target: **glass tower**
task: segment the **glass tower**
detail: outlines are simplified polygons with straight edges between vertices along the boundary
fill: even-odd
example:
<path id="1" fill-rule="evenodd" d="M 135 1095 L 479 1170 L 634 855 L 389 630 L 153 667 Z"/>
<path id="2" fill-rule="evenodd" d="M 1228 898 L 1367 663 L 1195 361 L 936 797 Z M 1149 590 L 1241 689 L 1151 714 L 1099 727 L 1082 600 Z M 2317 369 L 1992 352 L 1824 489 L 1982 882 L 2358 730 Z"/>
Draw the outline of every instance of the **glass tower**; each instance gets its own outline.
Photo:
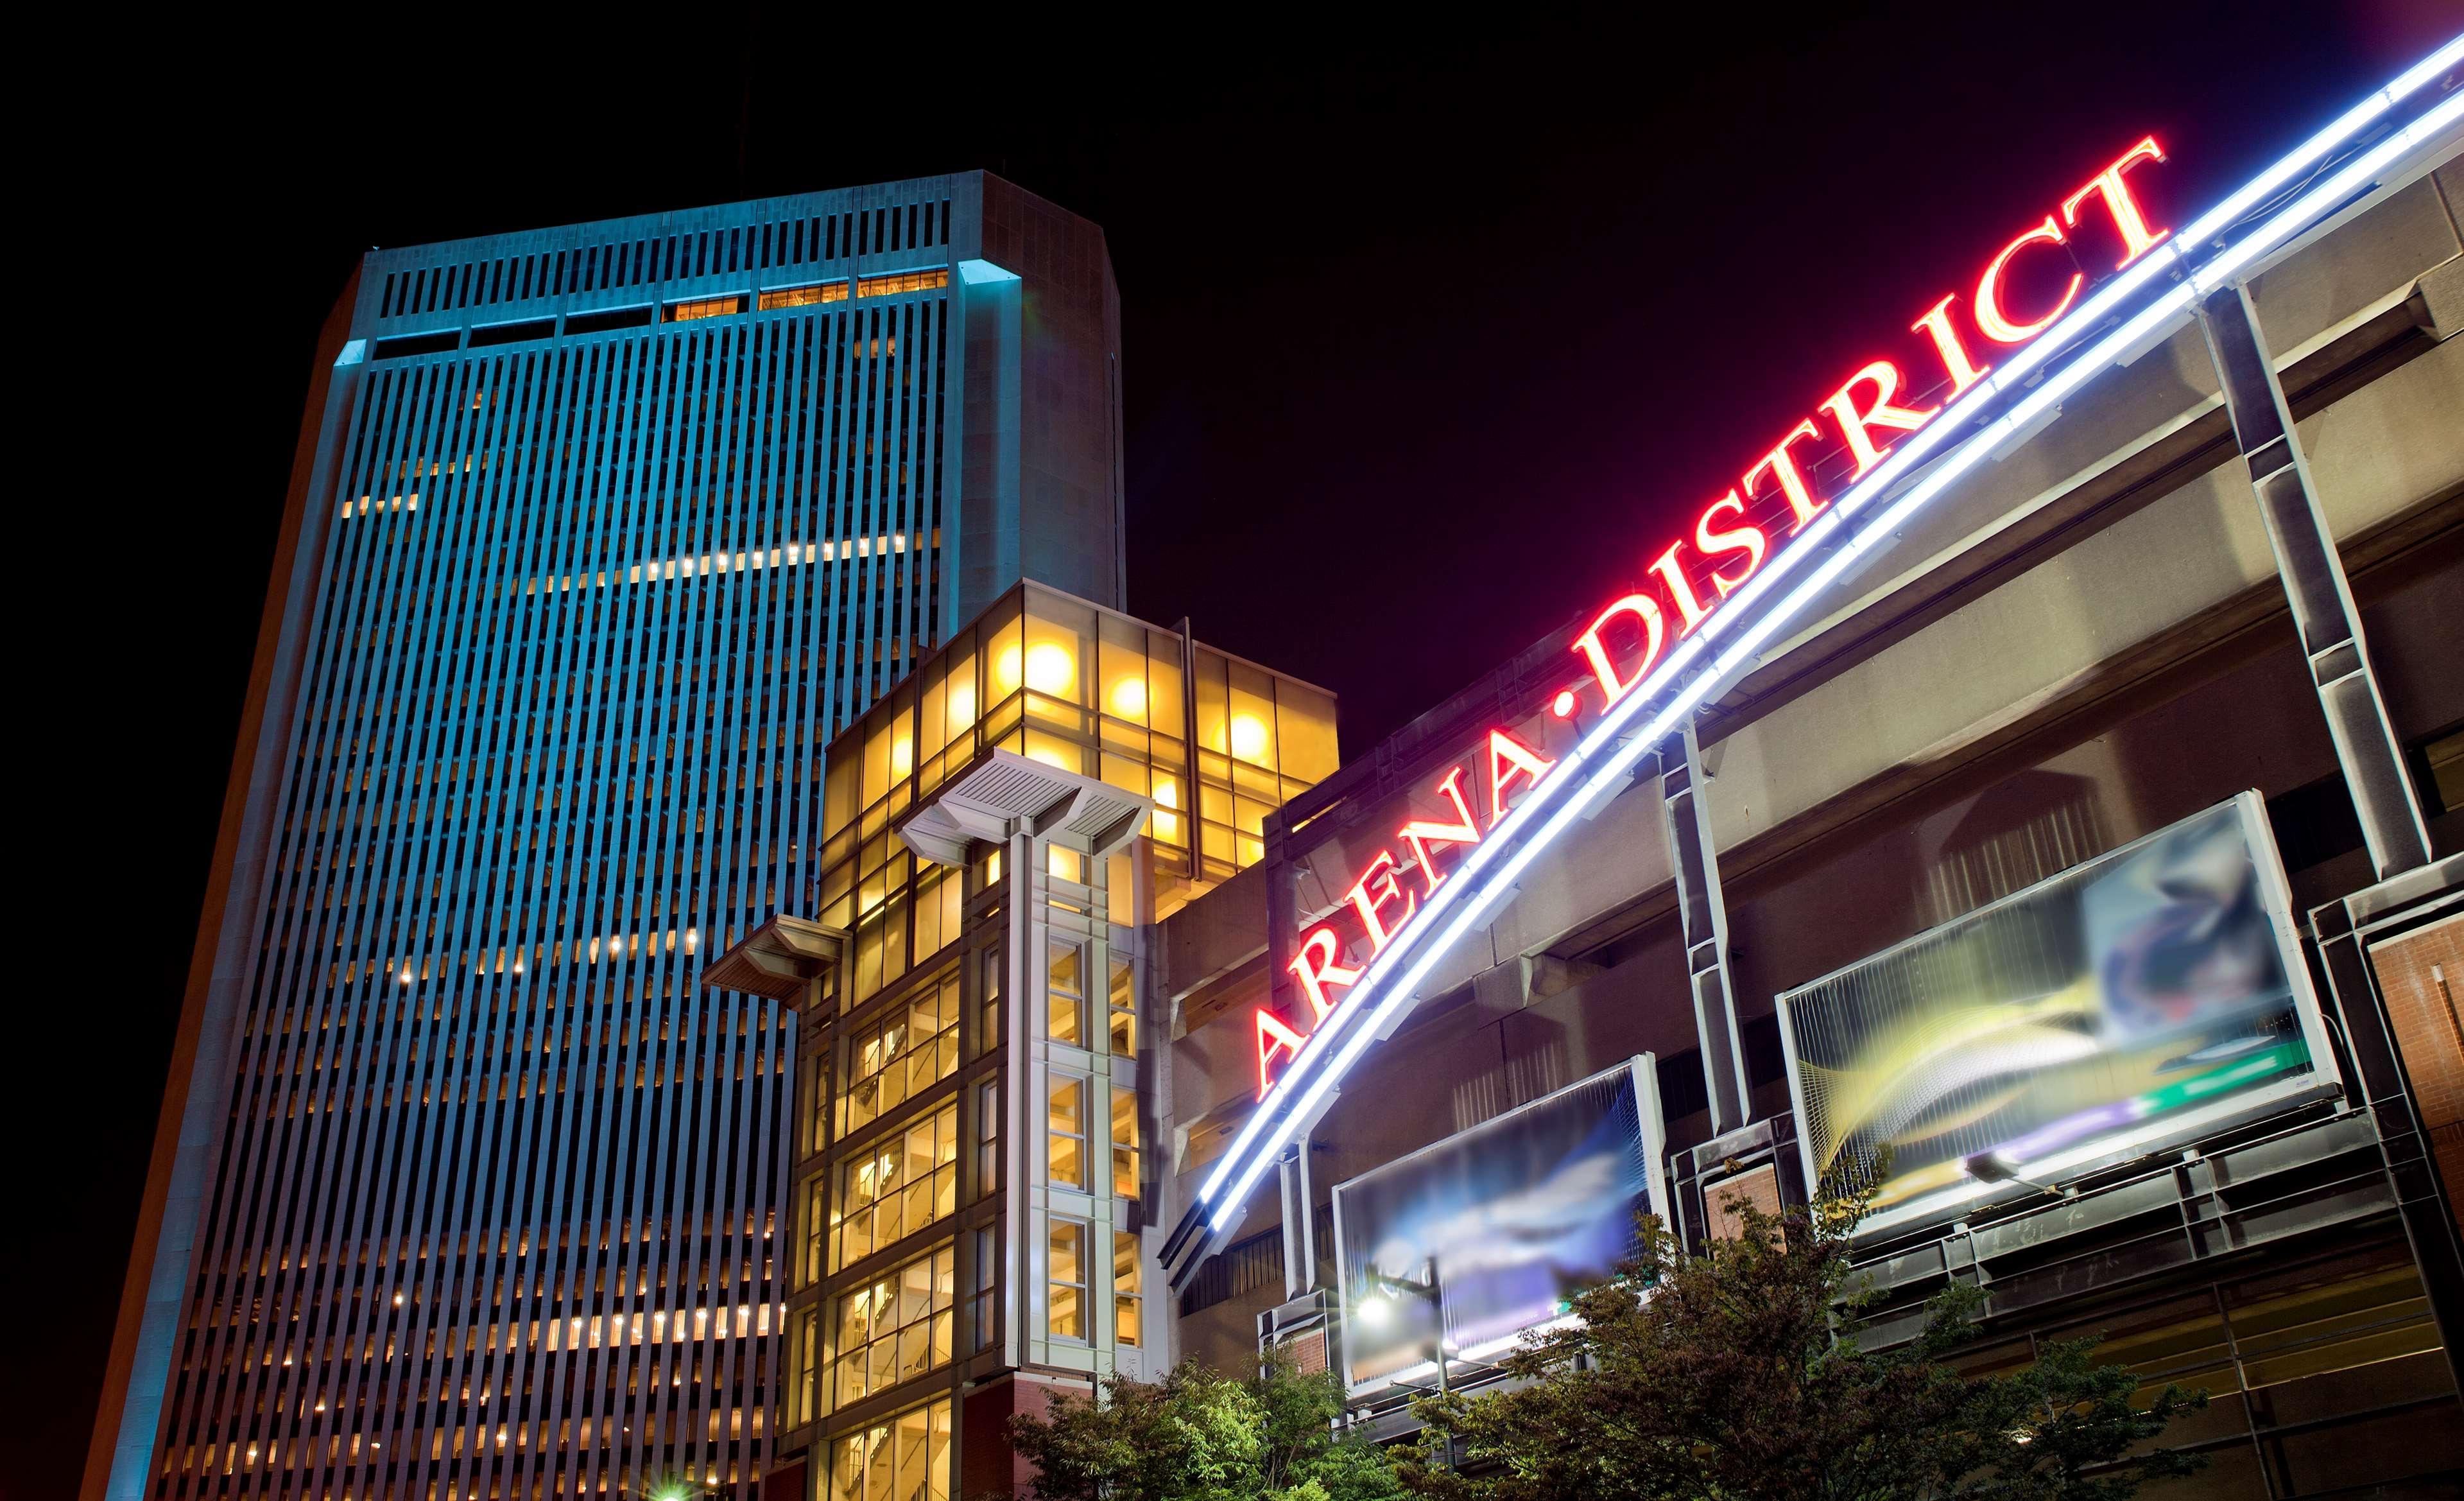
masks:
<path id="1" fill-rule="evenodd" d="M 773 1001 L 702 986 L 699 968 L 774 912 L 822 904 L 825 747 L 835 731 L 1025 576 L 1115 607 L 1122 589 L 1116 291 L 1101 230 L 991 177 L 964 174 L 369 254 L 326 326 L 95 1446 L 112 1497 L 263 1495 L 460 1498 L 641 1494 L 673 1484 L 750 1495 L 765 1454 L 783 1267 L 789 1021 Z"/>
<path id="2" fill-rule="evenodd" d="M 776 1501 L 935 1501 L 1014 1491 L 1030 1480 L 1006 1444 L 1004 1421 L 1116 1374 L 1155 1380 L 1167 1368 L 1173 1316 L 1160 1273 L 1155 1195 L 1179 1149 L 1154 1131 L 1168 1104 L 1171 1040 L 1193 1012 L 1175 1000 L 1148 941 L 1155 920 L 1266 858 L 1266 815 L 1338 768 L 1334 698 L 1327 692 L 1194 640 L 1028 582 L 995 604 L 845 730 L 829 750 L 817 900 L 764 924 L 711 966 L 707 982 L 795 1006 L 799 1019 L 788 1199 L 780 1220 L 783 1361 L 768 1494 Z"/>

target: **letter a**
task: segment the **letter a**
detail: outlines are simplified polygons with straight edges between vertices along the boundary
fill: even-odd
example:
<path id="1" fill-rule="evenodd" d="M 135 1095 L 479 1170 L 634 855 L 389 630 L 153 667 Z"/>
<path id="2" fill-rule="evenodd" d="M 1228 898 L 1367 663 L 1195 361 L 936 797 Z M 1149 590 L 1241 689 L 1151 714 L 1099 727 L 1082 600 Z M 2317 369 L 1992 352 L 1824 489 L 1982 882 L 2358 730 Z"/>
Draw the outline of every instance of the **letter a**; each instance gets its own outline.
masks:
<path id="1" fill-rule="evenodd" d="M 1258 1096 L 1263 1101 L 1272 1087 L 1272 1062 L 1277 1053 L 1296 1058 L 1306 1040 L 1263 1005 L 1254 1011 L 1257 1039 L 1259 1077 Z"/>

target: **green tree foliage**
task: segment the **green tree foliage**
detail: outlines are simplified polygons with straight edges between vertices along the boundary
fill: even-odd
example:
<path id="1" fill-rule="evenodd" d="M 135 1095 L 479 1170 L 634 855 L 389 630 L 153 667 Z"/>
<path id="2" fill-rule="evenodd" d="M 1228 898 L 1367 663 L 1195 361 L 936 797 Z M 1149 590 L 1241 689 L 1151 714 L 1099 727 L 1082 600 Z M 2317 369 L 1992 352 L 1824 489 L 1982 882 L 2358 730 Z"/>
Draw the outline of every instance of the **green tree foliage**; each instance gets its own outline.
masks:
<path id="1" fill-rule="evenodd" d="M 1615 1278 L 1573 1299 L 1580 1323 L 1530 1339 L 1503 1365 L 1529 1385 L 1416 1403 L 1430 1431 L 1427 1446 L 1397 1468 L 1410 1490 L 1438 1501 L 1906 1501 L 1961 1494 L 2016 1501 L 2120 1501 L 2151 1476 L 2186 1473 L 2203 1461 L 2168 1451 L 2131 1455 L 2183 1412 L 2205 1406 L 2205 1396 L 2170 1387 L 2141 1405 L 2135 1373 L 2093 1362 L 2093 1338 L 2048 1345 L 2028 1370 L 1969 1381 L 1946 1358 L 1970 1338 L 1980 1294 L 1957 1284 L 1931 1300 L 1916 1336 L 1890 1349 L 1868 1349 L 1859 1335 L 1880 1293 L 1850 1270 L 1850 1235 L 1868 1200 L 1859 1198 L 1770 1216 L 1739 1203 L 1745 1233 L 1689 1257 L 1658 1221 L 1645 1220 L 1641 1253 Z M 1450 1437 L 1456 1465 L 1439 1463 Z"/>
<path id="2" fill-rule="evenodd" d="M 1041 1501 L 1401 1501 L 1405 1495 L 1383 1450 L 1338 1441 L 1332 1424 L 1342 1412 L 1342 1390 L 1333 1376 L 1300 1377 L 1283 1362 L 1247 1377 L 1226 1377 L 1187 1361 L 1155 1383 L 1113 1377 L 1104 1383 L 1101 1401 L 1057 1397 L 1047 1417 L 1022 1415 L 1009 1421 L 1011 1442 L 1038 1469 L 1033 1493 Z"/>

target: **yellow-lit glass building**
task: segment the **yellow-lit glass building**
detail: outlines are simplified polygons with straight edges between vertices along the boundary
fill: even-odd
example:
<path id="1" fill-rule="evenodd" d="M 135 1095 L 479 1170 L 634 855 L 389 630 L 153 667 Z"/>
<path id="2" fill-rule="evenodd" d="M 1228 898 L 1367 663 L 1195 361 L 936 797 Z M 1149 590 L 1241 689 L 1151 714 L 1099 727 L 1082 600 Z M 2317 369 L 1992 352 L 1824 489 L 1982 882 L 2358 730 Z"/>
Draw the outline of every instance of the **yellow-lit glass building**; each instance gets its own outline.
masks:
<path id="1" fill-rule="evenodd" d="M 1156 1297 L 1154 1133 L 1157 1036 L 1141 1011 L 1143 930 L 1263 858 L 1265 816 L 1338 765 L 1333 697 L 1323 690 L 1032 582 L 1006 593 L 830 744 L 818 875 L 804 910 L 777 917 L 717 962 L 717 982 L 793 1004 L 799 1011 L 783 1362 L 773 1484 L 783 1493 L 853 1501 L 974 1493 L 1010 1485 L 1003 1420 L 1041 1407 L 1046 1385 L 1159 1370 L 1173 1312 Z"/>

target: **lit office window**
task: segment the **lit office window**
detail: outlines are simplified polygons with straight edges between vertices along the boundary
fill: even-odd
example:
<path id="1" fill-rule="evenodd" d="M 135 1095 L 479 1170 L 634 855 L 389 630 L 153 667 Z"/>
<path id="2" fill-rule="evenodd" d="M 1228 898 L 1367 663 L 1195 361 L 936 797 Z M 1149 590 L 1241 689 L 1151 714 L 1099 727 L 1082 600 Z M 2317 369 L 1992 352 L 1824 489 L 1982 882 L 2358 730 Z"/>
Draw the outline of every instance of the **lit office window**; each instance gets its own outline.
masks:
<path id="1" fill-rule="evenodd" d="M 1132 960 L 1116 954 L 1109 958 L 1108 1004 L 1111 1051 L 1116 1055 L 1131 1056 L 1136 1052 L 1136 1003 Z"/>
<path id="2" fill-rule="evenodd" d="M 1087 1244 L 1089 1227 L 1083 1223 L 1055 1218 L 1048 1221 L 1048 1297 L 1049 1334 L 1054 1337 L 1084 1341 L 1088 1337 L 1086 1309 L 1088 1275 Z"/>
<path id="3" fill-rule="evenodd" d="M 978 1136 L 975 1190 L 979 1199 L 997 1191 L 1001 1183 L 1000 1141 L 1001 1125 L 1000 1081 L 996 1078 L 979 1085 L 977 1098 Z"/>
<path id="4" fill-rule="evenodd" d="M 1117 1344 L 1133 1347 L 1141 1343 L 1139 1338 L 1142 1280 L 1138 1236 L 1133 1231 L 1115 1231 L 1113 1235 L 1113 1291 L 1115 1311 L 1114 1336 Z"/>
<path id="5" fill-rule="evenodd" d="M 728 295 L 673 302 L 666 305 L 665 321 L 677 322 L 737 314 L 744 310 L 744 298 L 740 295 Z"/>
<path id="6" fill-rule="evenodd" d="M 857 1031 L 850 1044 L 847 1085 L 839 1098 L 839 1134 L 865 1125 L 956 1071 L 957 1060 L 958 977 L 955 967 L 922 984 L 878 1021 Z"/>
<path id="7" fill-rule="evenodd" d="M 949 1363 L 952 1357 L 955 1247 L 946 1243 L 838 1299 L 834 1402 L 841 1406 Z"/>
<path id="8" fill-rule="evenodd" d="M 817 1305 L 803 1311 L 799 1314 L 793 1335 L 796 1368 L 792 1424 L 811 1423 L 821 1415 L 818 1388 L 824 1335 L 822 1320 L 823 1308 Z"/>
<path id="9" fill-rule="evenodd" d="M 1086 947 L 1079 941 L 1055 938 L 1048 940 L 1047 987 L 1047 1032 L 1052 1040 L 1075 1046 L 1085 1046 L 1084 1015 L 1086 1001 Z"/>
<path id="10" fill-rule="evenodd" d="M 911 292 L 945 289 L 949 283 L 948 271 L 940 270 L 896 274 L 858 278 L 855 295 L 860 298 L 880 297 Z"/>
<path id="11" fill-rule="evenodd" d="M 955 1102 L 903 1130 L 884 1135 L 843 1162 L 839 1169 L 838 1218 L 828 1265 L 833 1271 L 874 1253 L 955 1212 L 957 1202 L 957 1109 Z"/>
<path id="12" fill-rule="evenodd" d="M 1001 1003 L 1005 969 L 1003 948 L 995 943 L 983 952 L 980 961 L 979 1013 L 978 1047 L 979 1055 L 1003 1046 L 1006 1040 L 1002 1028 Z"/>
<path id="13" fill-rule="evenodd" d="M 1047 1165 L 1048 1181 L 1054 1185 L 1086 1190 L 1088 1117 L 1086 1107 L 1088 1081 L 1075 1075 L 1054 1072 L 1048 1075 Z"/>
<path id="14" fill-rule="evenodd" d="M 913 952 L 918 963 L 928 961 L 949 943 L 957 940 L 961 932 L 965 885 L 963 872 L 935 866 L 919 878 L 913 908 Z"/>
<path id="15" fill-rule="evenodd" d="M 801 1197 L 803 1244 L 796 1265 L 795 1288 L 799 1290 L 818 1280 L 825 1272 L 825 1251 L 830 1228 L 827 1184 L 825 1176 L 817 1175 L 803 1182 Z"/>
<path id="16" fill-rule="evenodd" d="M 828 1449 L 829 1501 L 945 1501 L 951 1494 L 950 1456 L 952 1436 L 952 1405 L 945 1398 L 834 1440 Z"/>
<path id="17" fill-rule="evenodd" d="M 1123 1199 L 1138 1198 L 1141 1163 L 1136 1094 L 1131 1088 L 1111 1089 L 1111 1127 L 1112 1184 L 1115 1197 Z"/>
<path id="18" fill-rule="evenodd" d="M 1001 1340 L 1001 1310 L 998 1295 L 1000 1281 L 999 1240 L 997 1227 L 987 1226 L 975 1231 L 974 1251 L 974 1270 L 969 1308 L 969 1327 L 973 1330 L 974 1350 L 980 1351 L 996 1347 Z"/>
<path id="19" fill-rule="evenodd" d="M 757 306 L 763 311 L 841 301 L 848 298 L 848 286 L 843 279 L 761 291 Z"/>

